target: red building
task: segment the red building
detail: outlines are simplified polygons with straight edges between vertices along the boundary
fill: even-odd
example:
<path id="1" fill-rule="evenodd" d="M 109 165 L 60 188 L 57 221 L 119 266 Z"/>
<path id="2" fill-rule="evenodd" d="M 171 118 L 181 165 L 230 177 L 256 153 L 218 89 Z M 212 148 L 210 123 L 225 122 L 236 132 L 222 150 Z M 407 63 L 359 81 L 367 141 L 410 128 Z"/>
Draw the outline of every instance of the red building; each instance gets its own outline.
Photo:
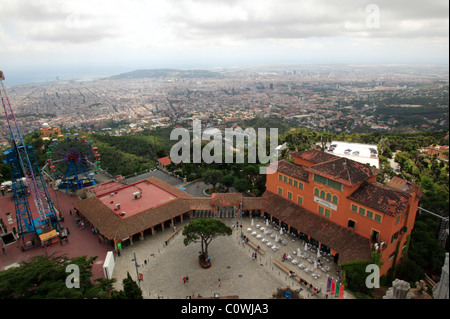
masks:
<path id="1" fill-rule="evenodd" d="M 86 219 L 108 240 L 116 247 L 118 243 L 132 244 L 134 240 L 143 239 L 145 234 L 152 235 L 155 231 L 174 226 L 185 218 L 208 218 L 233 217 L 240 211 L 246 215 L 262 215 L 324 251 L 332 254 L 338 264 L 355 261 L 372 261 L 372 252 L 377 251 L 381 253 L 382 260 L 381 275 L 385 274 L 393 265 L 401 259 L 414 223 L 420 195 L 419 186 L 396 177 L 386 185 L 377 182 L 376 178 L 379 170 L 364 164 L 315 150 L 293 153 L 293 161 L 280 161 L 275 173 L 267 176 L 267 190 L 262 197 L 246 197 L 241 194 L 215 194 L 210 198 L 195 198 L 173 186 L 154 178 L 128 185 L 113 182 L 99 185 L 88 190 L 88 198 L 77 203 L 76 207 L 81 217 Z"/>
<path id="2" fill-rule="evenodd" d="M 293 153 L 293 162 L 280 160 L 276 174 L 268 175 L 267 182 L 267 193 L 262 197 L 269 198 L 274 202 L 271 217 L 282 220 L 290 227 L 295 227 L 296 231 L 301 232 L 311 241 L 330 250 L 333 255 L 339 254 L 339 264 L 354 260 L 371 260 L 371 252 L 376 250 L 381 253 L 382 259 L 381 275 L 385 274 L 392 265 L 400 260 L 407 245 L 407 239 L 413 227 L 420 196 L 420 188 L 415 184 L 396 178 L 386 185 L 377 182 L 376 178 L 379 171 L 373 167 L 316 150 Z M 271 209 L 266 209 L 266 213 Z"/>

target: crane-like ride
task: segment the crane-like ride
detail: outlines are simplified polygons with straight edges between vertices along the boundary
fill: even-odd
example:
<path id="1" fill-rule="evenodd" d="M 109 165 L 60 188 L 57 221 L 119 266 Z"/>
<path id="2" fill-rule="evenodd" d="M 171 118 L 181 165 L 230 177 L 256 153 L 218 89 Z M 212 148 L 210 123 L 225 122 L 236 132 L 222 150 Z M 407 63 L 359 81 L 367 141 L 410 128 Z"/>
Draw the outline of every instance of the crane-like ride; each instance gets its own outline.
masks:
<path id="1" fill-rule="evenodd" d="M 41 173 L 37 159 L 33 147 L 25 144 L 17 121 L 3 83 L 5 79 L 4 73 L 0 70 L 0 95 L 4 110 L 10 134 L 12 148 L 4 152 L 4 163 L 10 165 L 13 196 L 16 214 L 17 229 L 17 233 L 20 237 L 24 248 L 32 247 L 32 238 L 40 238 L 39 236 L 55 231 L 59 232 L 61 228 L 56 211 L 51 199 L 43 176 Z M 30 193 L 39 214 L 39 218 L 33 218 L 28 199 L 28 193 Z"/>

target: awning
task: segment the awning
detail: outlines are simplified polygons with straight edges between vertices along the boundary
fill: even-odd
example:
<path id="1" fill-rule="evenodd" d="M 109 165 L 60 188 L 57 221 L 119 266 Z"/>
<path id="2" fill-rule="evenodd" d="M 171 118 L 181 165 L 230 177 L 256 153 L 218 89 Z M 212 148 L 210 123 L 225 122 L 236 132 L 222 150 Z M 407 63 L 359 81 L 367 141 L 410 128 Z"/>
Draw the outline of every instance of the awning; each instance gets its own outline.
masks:
<path id="1" fill-rule="evenodd" d="M 44 242 L 52 239 L 59 236 L 59 234 L 56 230 L 52 230 L 52 231 L 39 235 L 41 242 Z"/>

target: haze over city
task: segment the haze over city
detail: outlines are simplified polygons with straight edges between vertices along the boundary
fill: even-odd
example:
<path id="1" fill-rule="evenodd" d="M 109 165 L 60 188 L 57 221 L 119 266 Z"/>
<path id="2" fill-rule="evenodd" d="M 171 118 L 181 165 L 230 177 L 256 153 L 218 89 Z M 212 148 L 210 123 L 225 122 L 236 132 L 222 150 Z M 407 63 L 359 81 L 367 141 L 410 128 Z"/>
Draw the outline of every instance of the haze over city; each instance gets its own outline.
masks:
<path id="1" fill-rule="evenodd" d="M 3 0 L 0 4 L 0 40 L 2 47 L 0 54 L 0 65 L 8 78 L 8 85 L 63 79 L 82 79 L 113 75 L 139 69 L 165 68 L 198 69 L 273 64 L 448 64 L 448 17 L 449 3 L 445 0 L 421 1 L 342 1 L 250 0 L 246 1 L 234 0 L 207 1 L 199 0 L 135 1 L 112 1 L 94 0 L 86 1 L 38 0 L 33 2 L 22 0 Z"/>

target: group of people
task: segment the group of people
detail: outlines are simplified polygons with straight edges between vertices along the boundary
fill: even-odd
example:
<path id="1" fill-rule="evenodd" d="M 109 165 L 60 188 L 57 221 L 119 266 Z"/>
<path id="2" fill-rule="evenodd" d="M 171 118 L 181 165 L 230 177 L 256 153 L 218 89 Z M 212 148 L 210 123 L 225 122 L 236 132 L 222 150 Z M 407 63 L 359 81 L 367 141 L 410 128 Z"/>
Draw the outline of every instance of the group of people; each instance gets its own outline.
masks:
<path id="1" fill-rule="evenodd" d="M 257 260 L 257 252 L 252 252 L 252 260 Z"/>

